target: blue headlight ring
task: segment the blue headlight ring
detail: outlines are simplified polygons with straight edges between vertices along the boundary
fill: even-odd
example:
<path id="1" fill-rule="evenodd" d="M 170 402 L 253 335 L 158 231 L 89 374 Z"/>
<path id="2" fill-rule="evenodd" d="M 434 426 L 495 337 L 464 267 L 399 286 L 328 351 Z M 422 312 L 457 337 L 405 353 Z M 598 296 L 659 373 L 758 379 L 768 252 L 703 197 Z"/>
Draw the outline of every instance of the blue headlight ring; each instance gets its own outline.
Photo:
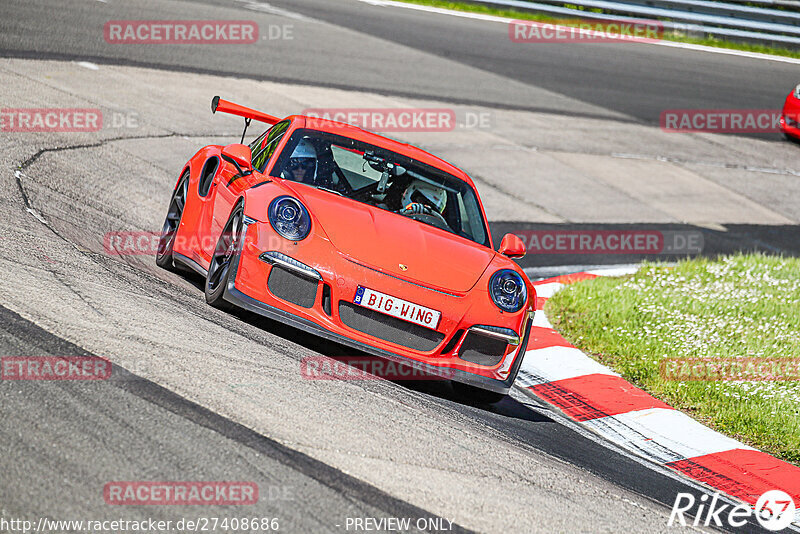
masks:
<path id="1" fill-rule="evenodd" d="M 309 213 L 305 206 L 297 199 L 288 195 L 282 195 L 272 200 L 269 205 L 268 210 L 268 219 L 273 229 L 281 236 L 288 240 L 297 242 L 303 240 L 310 234 L 311 226 L 311 218 Z M 297 234 L 287 234 L 284 229 L 280 228 L 278 218 L 286 224 L 293 224 L 299 227 Z M 288 211 L 292 216 L 292 220 L 287 220 L 281 216 Z M 304 230 L 300 230 L 304 226 L 308 227 Z M 288 202 L 291 206 L 285 206 Z"/>
<path id="2" fill-rule="evenodd" d="M 512 269 L 501 269 L 493 274 L 489 282 L 489 296 L 498 308 L 502 311 L 513 313 L 520 311 L 527 302 L 527 286 L 521 275 Z M 516 298 L 516 303 L 512 305 L 497 301 L 501 297 L 495 298 L 495 290 L 505 295 L 507 299 Z M 508 291 L 509 286 L 505 281 L 513 281 L 518 286 L 515 295 Z"/>

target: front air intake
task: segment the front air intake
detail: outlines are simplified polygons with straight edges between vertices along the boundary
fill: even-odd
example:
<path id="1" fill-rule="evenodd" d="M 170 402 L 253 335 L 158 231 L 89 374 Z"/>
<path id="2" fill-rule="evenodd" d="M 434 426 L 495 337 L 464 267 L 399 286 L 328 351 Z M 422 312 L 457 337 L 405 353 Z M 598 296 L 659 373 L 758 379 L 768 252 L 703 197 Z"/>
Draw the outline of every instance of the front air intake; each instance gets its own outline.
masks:
<path id="1" fill-rule="evenodd" d="M 269 291 L 276 297 L 301 307 L 306 308 L 310 308 L 315 305 L 319 282 L 315 280 L 284 268 L 278 265 L 274 265 L 271 269 L 267 283 Z"/>
<path id="2" fill-rule="evenodd" d="M 480 365 L 489 366 L 497 365 L 502 359 L 508 346 L 507 341 L 486 336 L 470 331 L 466 336 L 459 351 L 459 357 L 463 360 Z"/>
<path id="3" fill-rule="evenodd" d="M 428 352 L 436 348 L 444 339 L 444 335 L 436 331 L 383 314 L 354 304 L 347 301 L 339 301 L 339 315 L 342 322 L 349 327 L 371 336 L 415 350 L 423 352 Z"/>

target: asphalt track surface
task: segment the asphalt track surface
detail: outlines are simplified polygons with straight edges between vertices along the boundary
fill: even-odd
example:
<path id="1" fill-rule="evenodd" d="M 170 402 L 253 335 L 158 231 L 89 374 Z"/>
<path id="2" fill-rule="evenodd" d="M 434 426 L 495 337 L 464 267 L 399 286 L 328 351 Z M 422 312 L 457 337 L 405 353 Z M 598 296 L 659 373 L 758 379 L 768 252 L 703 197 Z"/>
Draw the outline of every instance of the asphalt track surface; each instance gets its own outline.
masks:
<path id="1" fill-rule="evenodd" d="M 543 114 L 555 120 L 608 120 L 614 125 L 652 123 L 664 107 L 770 108 L 794 82 L 797 66 L 655 47 L 546 50 L 537 54 L 511 47 L 476 21 L 377 7 L 354 1 L 263 2 L 257 12 L 243 2 L 34 2 L 6 2 L 0 26 L 0 55 L 16 58 L 97 62 L 102 76 L 94 84 L 83 81 L 88 72 L 75 64 L 16 60 L 4 63 L 0 74 L 11 107 L 66 106 L 75 99 L 123 110 L 137 109 L 146 126 L 123 134 L 6 136 L 2 143 L 1 221 L 0 352 L 4 355 L 100 355 L 116 363 L 112 380 L 98 384 L 0 382 L 0 509 L 4 518 L 86 519 L 275 516 L 287 532 L 343 532 L 347 517 L 442 517 L 454 521 L 453 530 L 509 531 L 662 532 L 677 492 L 700 490 L 563 426 L 548 408 L 519 393 L 491 408 L 457 400 L 446 383 L 365 381 L 332 384 L 300 380 L 299 361 L 304 355 L 349 355 L 345 349 L 249 314 L 224 314 L 205 306 L 198 281 L 157 270 L 149 258 L 108 257 L 92 249 L 105 231 L 158 228 L 178 166 L 200 146 L 232 137 L 238 123 L 195 117 L 197 103 L 224 89 L 240 101 L 262 87 L 256 80 L 278 81 L 269 94 L 348 101 L 337 89 L 364 91 L 401 99 L 444 102 Z M 258 55 L 220 47 L 111 47 L 97 30 L 109 19 L 216 18 L 294 25 L 295 40 L 273 42 Z M 247 508 L 108 507 L 101 496 L 104 483 L 117 480 L 244 480 L 258 482 L 263 499 Z M 790 193 L 794 176 L 782 175 L 778 184 Z M 556 198 L 543 213 L 563 216 Z M 784 225 L 793 226 L 797 214 L 784 212 Z M 553 221 L 534 211 L 525 221 Z M 293 101 L 276 99 L 276 108 L 290 108 Z M 787 150 L 777 144 L 778 164 Z M 497 214 L 507 201 L 497 197 Z"/>
<path id="2" fill-rule="evenodd" d="M 418 11 L 375 6 L 367 2 L 318 0 L 274 0 L 269 3 L 243 0 L 193 0 L 165 3 L 145 0 L 133 3 L 109 1 L 104 7 L 87 0 L 57 6 L 41 0 L 3 2 L 13 13 L 0 21 L 0 51 L 5 56 L 80 59 L 214 73 L 359 90 L 376 90 L 384 93 L 529 110 L 541 110 L 578 116 L 615 116 L 657 124 L 664 109 L 777 109 L 798 79 L 798 65 L 649 45 L 633 47 L 611 43 L 592 47 L 575 44 L 544 46 L 515 44 L 509 40 L 507 27 L 464 18 L 440 16 Z M 151 19 L 238 16 L 251 19 L 254 13 L 283 15 L 288 10 L 290 17 L 273 17 L 269 23 L 294 25 L 293 41 L 273 40 L 263 54 L 242 53 L 235 47 L 173 47 L 168 50 L 147 45 L 125 46 L 107 44 L 97 32 L 86 33 L 87 28 L 99 28 L 111 18 Z M 459 66 L 469 66 L 517 83 L 491 84 L 468 76 Z M 381 40 L 375 48 L 362 49 L 363 35 Z M 535 98 L 525 89 L 540 89 Z M 563 95 L 578 102 L 564 101 Z M 768 136 L 778 141 L 778 133 Z"/>

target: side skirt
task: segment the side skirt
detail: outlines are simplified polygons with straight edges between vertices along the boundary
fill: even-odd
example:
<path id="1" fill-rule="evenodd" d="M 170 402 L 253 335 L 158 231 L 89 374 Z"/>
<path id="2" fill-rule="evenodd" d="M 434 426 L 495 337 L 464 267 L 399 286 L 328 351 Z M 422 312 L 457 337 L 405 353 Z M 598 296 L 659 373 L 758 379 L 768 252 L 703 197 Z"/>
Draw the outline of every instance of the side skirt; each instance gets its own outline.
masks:
<path id="1" fill-rule="evenodd" d="M 184 255 L 177 253 L 173 253 L 173 262 L 181 266 L 189 269 L 195 272 L 205 278 L 207 277 L 207 270 L 205 269 L 195 261 L 188 257 Z"/>

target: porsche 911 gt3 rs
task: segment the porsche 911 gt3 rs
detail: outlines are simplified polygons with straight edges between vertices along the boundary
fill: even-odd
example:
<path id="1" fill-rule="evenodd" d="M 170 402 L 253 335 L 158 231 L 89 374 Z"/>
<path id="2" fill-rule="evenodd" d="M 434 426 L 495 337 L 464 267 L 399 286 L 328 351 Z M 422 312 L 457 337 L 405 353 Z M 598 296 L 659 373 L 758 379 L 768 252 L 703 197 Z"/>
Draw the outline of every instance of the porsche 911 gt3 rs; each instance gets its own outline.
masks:
<path id="1" fill-rule="evenodd" d="M 205 277 L 205 297 L 211 306 L 243 308 L 365 352 L 436 374 L 446 373 L 459 391 L 485 403 L 497 401 L 510 390 L 524 357 L 534 313 L 535 290 L 522 270 L 512 259 L 525 255 L 525 245 L 513 234 L 506 235 L 495 252 L 482 204 L 471 179 L 461 170 L 413 146 L 403 144 L 347 124 L 303 116 L 279 118 L 214 97 L 211 110 L 245 117 L 245 132 L 252 119 L 271 126 L 248 145 L 204 146 L 184 165 L 173 192 L 162 231 L 156 262 L 165 269 L 190 268 Z"/>
<path id="2" fill-rule="evenodd" d="M 782 110 L 780 120 L 780 128 L 785 137 L 791 140 L 800 141 L 800 83 L 786 97 Z"/>

